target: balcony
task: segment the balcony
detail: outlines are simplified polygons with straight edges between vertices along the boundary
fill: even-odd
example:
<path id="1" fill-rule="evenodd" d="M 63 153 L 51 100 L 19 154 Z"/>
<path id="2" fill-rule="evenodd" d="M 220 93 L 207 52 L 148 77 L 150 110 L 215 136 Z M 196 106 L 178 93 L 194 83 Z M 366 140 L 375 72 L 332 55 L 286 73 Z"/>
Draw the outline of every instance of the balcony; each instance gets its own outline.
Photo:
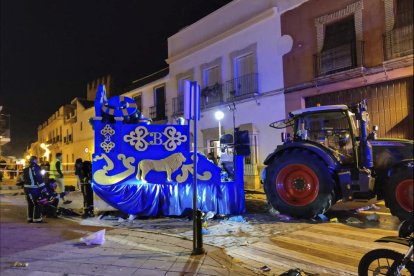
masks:
<path id="1" fill-rule="evenodd" d="M 258 73 L 254 73 L 246 75 L 227 81 L 224 93 L 224 101 L 230 102 L 239 100 L 252 97 L 259 93 L 258 86 Z"/>
<path id="2" fill-rule="evenodd" d="M 324 76 L 335 73 L 352 69 L 363 65 L 363 42 L 362 41 L 355 43 L 350 43 L 339 46 L 331 49 L 325 50 L 314 56 L 314 69 L 315 77 L 319 77 Z"/>
<path id="3" fill-rule="evenodd" d="M 201 96 L 200 103 L 202 108 L 206 108 L 219 105 L 224 102 L 223 101 L 223 85 L 221 84 L 216 83 L 215 85 L 212 85 L 204 87 L 201 91 Z"/>
<path id="4" fill-rule="evenodd" d="M 253 97 L 259 93 L 258 86 L 258 73 L 253 73 L 237 78 L 228 81 L 224 84 L 217 83 L 213 85 L 207 86 L 201 89 L 200 108 L 204 109 L 224 104 L 231 102 Z M 182 115 L 184 112 L 184 96 L 182 95 L 172 99 L 172 115 Z M 150 107 L 150 117 L 155 116 L 156 111 L 156 107 L 152 107 L 152 110 Z"/>
<path id="5" fill-rule="evenodd" d="M 391 30 L 384 35 L 384 60 L 389 60 L 406 56 L 413 54 L 413 24 L 408 25 L 395 29 Z"/>
<path id="6" fill-rule="evenodd" d="M 166 119 L 165 112 L 165 106 L 164 106 L 158 105 L 160 106 L 153 106 L 149 108 L 149 113 L 150 117 L 153 121 L 157 121 L 164 120 Z"/>

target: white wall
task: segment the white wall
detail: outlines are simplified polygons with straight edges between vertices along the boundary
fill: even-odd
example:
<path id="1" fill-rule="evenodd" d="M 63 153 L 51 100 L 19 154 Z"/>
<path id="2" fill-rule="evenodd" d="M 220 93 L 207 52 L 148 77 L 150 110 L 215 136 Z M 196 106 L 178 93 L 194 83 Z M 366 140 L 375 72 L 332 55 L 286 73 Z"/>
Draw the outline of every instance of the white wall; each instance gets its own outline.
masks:
<path id="1" fill-rule="evenodd" d="M 270 123 L 285 117 L 284 95 L 280 92 L 283 86 L 282 54 L 289 48 L 289 39 L 281 38 L 280 27 L 280 17 L 276 8 L 270 7 L 246 23 L 244 21 L 242 28 L 237 25 L 224 36 L 218 33 L 219 38 L 207 45 L 195 46 L 188 54 L 170 58 L 170 75 L 169 92 L 178 90 L 175 75 L 194 69 L 194 79 L 202 85 L 202 73 L 199 66 L 221 57 L 222 61 L 221 66 L 223 83 L 234 78 L 232 74 L 232 61 L 229 57 L 231 53 L 245 48 L 255 43 L 257 47 L 257 67 L 259 87 L 259 91 L 262 95 L 257 98 L 259 106 L 253 98 L 244 102 L 236 102 L 236 110 L 235 115 L 236 125 L 252 123 L 257 130 L 259 150 L 259 165 L 261 165 L 268 154 L 272 152 L 280 142 L 280 131 L 268 127 Z M 203 111 L 200 125 L 200 129 L 218 128 L 218 123 L 214 117 L 214 112 L 220 109 L 224 112 L 225 116 L 221 123 L 223 128 L 230 130 L 233 126 L 233 116 L 226 106 L 222 106 Z M 205 25 L 198 22 L 198 28 L 192 26 L 182 32 L 188 32 L 190 30 L 199 36 L 203 33 Z M 225 13 L 227 9 L 215 11 L 214 18 L 219 16 L 221 12 Z M 175 35 L 173 39 L 185 36 Z M 243 2 L 250 6 L 251 1 Z M 207 23 L 207 19 L 201 23 Z"/>

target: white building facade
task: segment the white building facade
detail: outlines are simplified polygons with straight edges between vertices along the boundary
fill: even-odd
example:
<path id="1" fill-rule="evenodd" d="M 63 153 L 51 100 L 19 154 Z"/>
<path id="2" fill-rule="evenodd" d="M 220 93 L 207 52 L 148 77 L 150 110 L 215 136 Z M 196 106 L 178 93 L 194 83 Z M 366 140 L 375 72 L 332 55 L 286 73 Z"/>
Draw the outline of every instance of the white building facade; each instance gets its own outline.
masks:
<path id="1" fill-rule="evenodd" d="M 304 1 L 290 1 L 290 6 L 283 1 L 263 0 L 259 1 L 239 0 L 232 2 L 168 38 L 168 48 L 169 80 L 167 84 L 167 103 L 171 108 L 173 119 L 183 113 L 183 84 L 185 80 L 197 81 L 201 87 L 201 103 L 200 140 L 201 150 L 208 154 L 218 139 L 218 122 L 213 114 L 220 109 L 225 115 L 221 122 L 221 134 L 233 133 L 233 127 L 249 131 L 251 148 L 251 156 L 245 158 L 245 170 L 246 188 L 256 189 L 260 187 L 259 176 L 263 168 L 263 161 L 281 142 L 281 132 L 268 126 L 270 123 L 285 117 L 285 107 L 283 89 L 283 55 L 291 50 L 292 40 L 289 36 L 281 36 L 280 14 Z"/>

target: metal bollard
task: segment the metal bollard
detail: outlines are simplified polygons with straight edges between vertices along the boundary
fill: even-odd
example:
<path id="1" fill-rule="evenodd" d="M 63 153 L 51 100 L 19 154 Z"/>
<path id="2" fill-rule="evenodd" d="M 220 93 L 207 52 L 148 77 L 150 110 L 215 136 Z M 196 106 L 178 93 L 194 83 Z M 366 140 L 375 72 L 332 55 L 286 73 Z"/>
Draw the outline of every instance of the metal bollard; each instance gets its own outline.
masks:
<path id="1" fill-rule="evenodd" d="M 196 213 L 196 219 L 195 223 L 196 229 L 192 229 L 195 233 L 195 245 L 196 245 L 193 249 L 192 255 L 197 255 L 206 253 L 205 252 L 205 250 L 203 248 L 202 229 L 202 212 L 201 210 L 197 210 Z"/>

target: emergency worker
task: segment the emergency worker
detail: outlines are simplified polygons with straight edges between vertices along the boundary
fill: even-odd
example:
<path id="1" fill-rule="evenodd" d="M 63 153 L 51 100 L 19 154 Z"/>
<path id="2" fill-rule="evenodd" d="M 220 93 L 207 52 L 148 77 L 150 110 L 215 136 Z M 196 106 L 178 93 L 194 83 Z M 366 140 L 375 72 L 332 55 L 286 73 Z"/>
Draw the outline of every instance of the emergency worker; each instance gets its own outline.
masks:
<path id="1" fill-rule="evenodd" d="M 54 179 L 55 179 L 56 182 L 60 190 L 60 193 L 65 193 L 65 188 L 63 176 L 62 167 L 62 153 L 56 153 L 56 159 L 51 162 L 50 169 L 50 177 Z M 65 200 L 62 196 L 63 204 L 68 204 L 72 202 L 68 200 Z"/>
<path id="2" fill-rule="evenodd" d="M 93 191 L 91 186 L 92 176 L 92 163 L 89 161 L 83 161 L 82 165 L 81 176 L 81 186 L 84 202 L 84 212 L 82 216 L 84 218 L 90 217 L 94 217 L 94 212 Z"/>
<path id="3" fill-rule="evenodd" d="M 38 201 L 42 196 L 42 190 L 45 186 L 41 172 L 41 168 L 37 163 L 38 161 L 36 156 L 31 156 L 29 162 L 29 166 L 25 168 L 22 175 L 24 183 L 24 190 L 28 206 L 27 207 L 27 221 L 30 223 L 42 223 L 42 205 Z"/>

